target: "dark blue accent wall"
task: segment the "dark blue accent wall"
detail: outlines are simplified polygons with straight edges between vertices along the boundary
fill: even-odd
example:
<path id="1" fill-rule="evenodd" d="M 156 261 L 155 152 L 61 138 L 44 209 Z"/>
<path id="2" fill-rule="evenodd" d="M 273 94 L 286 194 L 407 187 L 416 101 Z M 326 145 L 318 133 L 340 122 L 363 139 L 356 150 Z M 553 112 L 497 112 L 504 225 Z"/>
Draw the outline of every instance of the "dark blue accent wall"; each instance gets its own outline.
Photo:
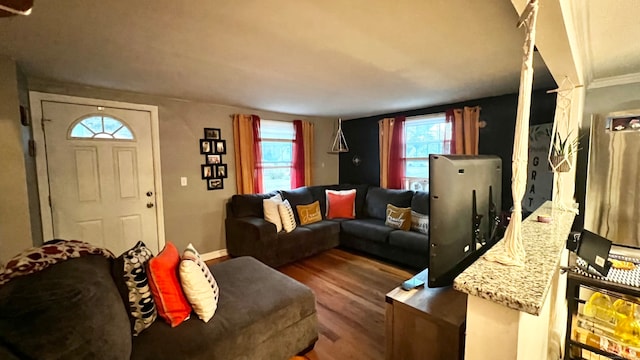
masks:
<path id="1" fill-rule="evenodd" d="M 339 183 L 366 184 L 379 185 L 379 157 L 378 120 L 388 117 L 401 116 L 412 116 L 443 112 L 451 108 L 460 108 L 466 106 L 481 106 L 480 119 L 486 121 L 487 126 L 479 130 L 479 154 L 498 155 L 503 160 L 502 209 L 507 210 L 513 205 L 511 190 L 511 162 L 518 98 L 517 94 L 504 95 L 396 113 L 385 114 L 369 117 L 343 121 L 342 127 L 350 152 L 339 154 Z M 535 91 L 532 95 L 530 124 L 535 125 L 553 122 L 556 103 L 556 93 L 548 94 L 544 91 Z M 357 154 L 362 160 L 359 166 L 355 166 L 352 160 Z"/>

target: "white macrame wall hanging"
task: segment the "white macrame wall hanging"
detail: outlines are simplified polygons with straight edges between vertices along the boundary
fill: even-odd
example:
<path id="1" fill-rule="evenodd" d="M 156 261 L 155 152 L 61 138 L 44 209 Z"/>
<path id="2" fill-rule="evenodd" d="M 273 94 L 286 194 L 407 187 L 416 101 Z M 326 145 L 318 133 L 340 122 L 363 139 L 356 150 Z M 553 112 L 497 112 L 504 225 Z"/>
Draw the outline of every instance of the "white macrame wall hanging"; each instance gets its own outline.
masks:
<path id="1" fill-rule="evenodd" d="M 524 266 L 525 256 L 526 255 L 522 240 L 522 199 L 526 190 L 528 151 L 528 137 L 532 86 L 533 82 L 533 55 L 535 40 L 535 32 L 538 9 L 538 0 L 530 0 L 522 14 L 517 27 L 524 26 L 526 35 L 523 47 L 524 51 L 520 82 L 512 162 L 512 194 L 514 206 L 509 224 L 506 229 L 503 243 L 504 247 L 496 247 L 494 251 L 486 254 L 485 259 L 511 266 Z"/>

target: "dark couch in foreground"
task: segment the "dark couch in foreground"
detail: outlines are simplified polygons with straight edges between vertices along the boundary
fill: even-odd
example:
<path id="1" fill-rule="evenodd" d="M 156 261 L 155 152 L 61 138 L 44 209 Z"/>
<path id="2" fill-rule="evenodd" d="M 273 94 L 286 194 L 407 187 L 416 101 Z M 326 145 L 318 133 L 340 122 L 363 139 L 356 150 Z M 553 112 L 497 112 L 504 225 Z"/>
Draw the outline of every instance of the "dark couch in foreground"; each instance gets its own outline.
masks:
<path id="1" fill-rule="evenodd" d="M 111 260 L 98 255 L 90 255 L 61 262 L 37 273 L 15 278 L 0 287 L 0 359 L 219 359 L 287 359 L 314 345 L 318 337 L 315 297 L 309 288 L 249 257 L 233 259 L 210 267 L 220 289 L 218 308 L 213 318 L 206 324 L 193 314 L 191 318 L 173 329 L 159 318 L 137 337 L 132 338 L 128 316 L 111 274 Z"/>
<path id="2" fill-rule="evenodd" d="M 428 267 L 429 252 L 427 235 L 413 231 L 396 230 L 385 225 L 387 203 L 402 208 L 410 207 L 415 211 L 422 214 L 429 214 L 429 194 L 425 192 L 416 192 L 408 190 L 393 190 L 365 185 L 342 185 L 333 185 L 304 187 L 289 191 L 279 191 L 283 199 L 288 200 L 296 214 L 297 228 L 289 233 L 283 232 L 277 233 L 275 225 L 264 220 L 262 200 L 270 197 L 278 193 L 243 195 L 234 195 L 227 205 L 226 230 L 227 250 L 231 256 L 252 256 L 271 266 L 276 267 L 320 252 L 339 245 L 356 250 L 409 267 L 420 270 Z M 325 219 L 327 189 L 332 190 L 356 189 L 355 209 L 356 213 L 355 219 L 341 219 L 329 220 Z M 315 201 L 319 202 L 323 218 L 320 222 L 301 226 L 295 210 L 297 205 L 306 205 Z"/>

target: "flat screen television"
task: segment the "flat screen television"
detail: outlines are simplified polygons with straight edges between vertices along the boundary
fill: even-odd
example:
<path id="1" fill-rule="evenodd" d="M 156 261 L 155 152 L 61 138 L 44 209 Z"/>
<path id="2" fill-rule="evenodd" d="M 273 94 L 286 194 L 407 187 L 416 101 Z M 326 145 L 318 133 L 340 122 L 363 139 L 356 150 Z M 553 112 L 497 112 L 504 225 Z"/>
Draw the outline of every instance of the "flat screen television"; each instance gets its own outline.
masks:
<path id="1" fill-rule="evenodd" d="M 499 240 L 499 222 L 501 207 L 502 164 L 500 157 L 488 155 L 435 155 L 431 154 L 429 160 L 430 223 L 429 230 L 429 258 L 428 287 L 438 287 L 452 285 L 454 278 Z"/>

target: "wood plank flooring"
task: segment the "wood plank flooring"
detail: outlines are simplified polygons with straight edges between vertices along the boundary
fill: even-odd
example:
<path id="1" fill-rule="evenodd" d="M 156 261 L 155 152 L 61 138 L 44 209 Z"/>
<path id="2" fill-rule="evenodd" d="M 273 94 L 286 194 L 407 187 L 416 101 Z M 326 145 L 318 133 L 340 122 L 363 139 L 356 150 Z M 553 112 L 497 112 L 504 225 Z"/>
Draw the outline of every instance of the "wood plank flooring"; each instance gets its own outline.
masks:
<path id="1" fill-rule="evenodd" d="M 385 294 L 415 274 L 391 265 L 338 249 L 332 249 L 317 255 L 279 268 L 278 270 L 310 287 L 316 295 L 319 324 L 319 339 L 313 350 L 304 356 L 310 360 L 353 359 L 384 359 L 385 343 Z"/>

